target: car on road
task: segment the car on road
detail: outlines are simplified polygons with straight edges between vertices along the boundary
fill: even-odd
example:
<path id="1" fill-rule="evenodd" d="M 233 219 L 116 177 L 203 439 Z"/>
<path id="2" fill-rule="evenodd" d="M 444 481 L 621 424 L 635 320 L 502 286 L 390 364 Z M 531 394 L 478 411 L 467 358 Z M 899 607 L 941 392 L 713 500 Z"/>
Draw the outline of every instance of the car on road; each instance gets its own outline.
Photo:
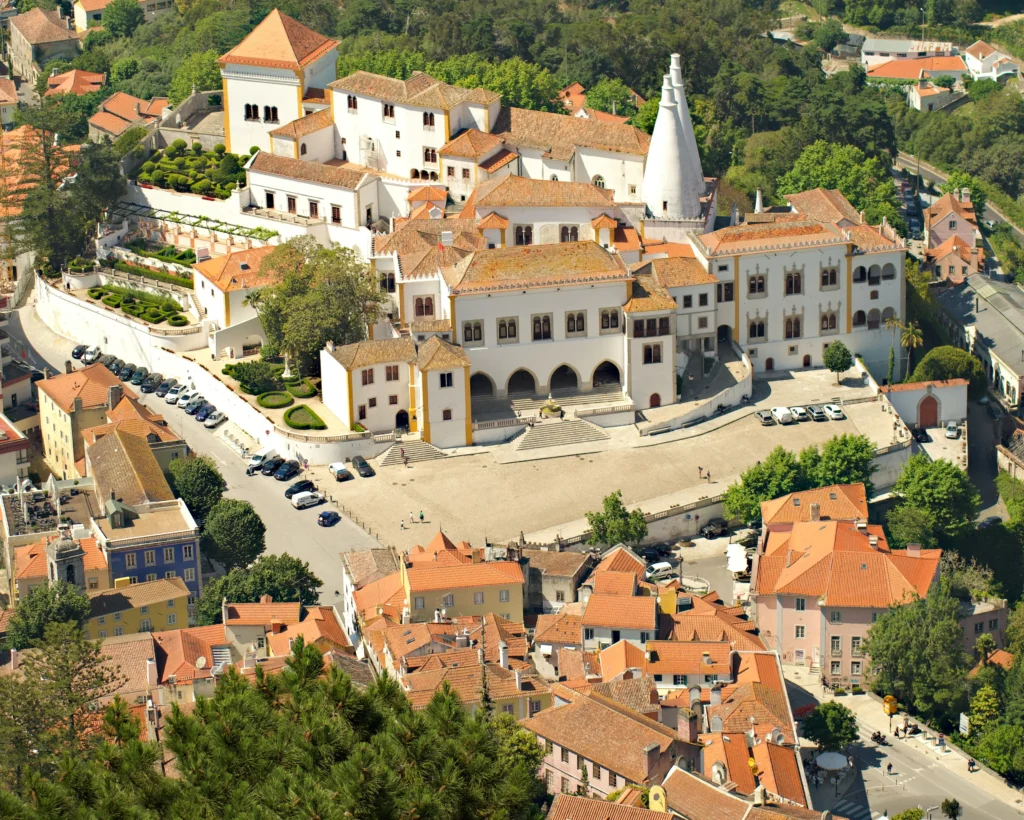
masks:
<path id="1" fill-rule="evenodd" d="M 913 440 L 919 443 L 927 443 L 933 440 L 925 429 L 916 429 L 912 431 Z"/>
<path id="2" fill-rule="evenodd" d="M 289 480 L 298 475 L 300 471 L 300 467 L 297 460 L 287 460 L 275 471 L 274 478 L 279 481 L 284 481 Z"/>
<path id="3" fill-rule="evenodd" d="M 331 475 L 337 477 L 338 472 L 348 472 L 345 462 L 335 462 L 328 465 L 328 471 Z"/>
<path id="4" fill-rule="evenodd" d="M 176 379 L 171 378 L 165 380 L 159 384 L 155 391 L 155 395 L 160 398 L 166 398 L 169 392 L 179 384 Z"/>
<path id="5" fill-rule="evenodd" d="M 77 360 L 81 360 L 84 355 L 89 349 L 87 345 L 82 344 L 74 347 L 71 353 L 72 358 Z"/>
<path id="6" fill-rule="evenodd" d="M 797 422 L 801 422 L 809 420 L 810 416 L 806 409 L 800 406 L 795 406 L 790 408 L 789 408 L 792 415 Z"/>
<path id="7" fill-rule="evenodd" d="M 132 376 L 130 380 L 131 385 L 140 386 L 149 376 L 149 372 L 147 368 L 143 367 L 139 367 Z"/>
<path id="8" fill-rule="evenodd" d="M 122 359 L 115 357 L 107 366 L 109 371 L 116 376 L 122 369 L 126 363 Z"/>
<path id="9" fill-rule="evenodd" d="M 728 533 L 729 528 L 727 522 L 721 518 L 717 518 L 711 520 L 700 529 L 700 535 L 706 538 L 713 539 Z"/>
<path id="10" fill-rule="evenodd" d="M 352 458 L 351 462 L 353 467 L 362 478 L 366 478 L 373 477 L 376 473 L 368 463 L 364 457 L 356 455 Z"/>
<path id="11" fill-rule="evenodd" d="M 775 420 L 771 412 L 767 410 L 760 410 L 755 413 L 755 415 L 759 420 L 762 426 L 771 426 L 775 424 Z"/>
<path id="12" fill-rule="evenodd" d="M 345 467 L 341 467 L 338 469 L 331 472 L 337 482 L 344 482 L 354 480 L 353 474 Z"/>
<path id="13" fill-rule="evenodd" d="M 311 480 L 306 479 L 295 482 L 286 489 L 284 494 L 286 498 L 290 498 L 299 493 L 314 491 L 316 488 L 315 483 Z"/>
<path id="14" fill-rule="evenodd" d="M 180 398 L 188 392 L 188 390 L 186 386 L 182 384 L 174 384 L 169 388 L 165 394 L 165 402 L 172 405 L 176 405 Z"/>
<path id="15" fill-rule="evenodd" d="M 296 509 L 302 509 L 318 505 L 326 501 L 324 494 L 317 492 L 303 492 L 295 495 L 290 499 L 292 506 Z"/>
<path id="16" fill-rule="evenodd" d="M 137 368 L 133 363 L 128 363 L 123 366 L 118 374 L 119 379 L 126 382 L 130 380 L 134 374 Z"/>
<path id="17" fill-rule="evenodd" d="M 208 403 L 202 395 L 197 394 L 184 406 L 185 413 L 189 415 L 194 415 L 203 407 Z"/>
<path id="18" fill-rule="evenodd" d="M 955 439 L 959 438 L 960 430 L 956 421 L 949 421 L 945 427 L 945 438 L 950 439 Z"/>
<path id="19" fill-rule="evenodd" d="M 654 545 L 634 550 L 637 556 L 650 563 L 660 561 L 672 556 L 673 550 L 670 545 Z"/>
<path id="20" fill-rule="evenodd" d="M 193 399 L 199 395 L 198 391 L 193 388 L 189 389 L 183 389 L 179 394 L 176 401 L 177 405 L 178 406 L 183 408 L 189 404 Z"/>
<path id="21" fill-rule="evenodd" d="M 773 407 L 770 412 L 775 421 L 782 425 L 790 424 L 796 422 L 788 407 Z"/>
<path id="22" fill-rule="evenodd" d="M 828 418 L 832 420 L 841 420 L 845 418 L 842 408 L 834 404 L 827 404 L 822 407 L 823 411 Z"/>
<path id="23" fill-rule="evenodd" d="M 651 564 L 647 567 L 645 573 L 646 580 L 651 581 L 655 581 L 672 576 L 675 572 L 674 567 L 668 562 L 662 561 Z"/>
<path id="24" fill-rule="evenodd" d="M 206 428 L 211 429 L 215 428 L 227 420 L 227 415 L 222 411 L 215 410 L 215 411 L 209 414 L 203 423 Z"/>
<path id="25" fill-rule="evenodd" d="M 152 373 L 141 382 L 140 389 L 142 393 L 153 393 L 163 381 L 163 376 L 159 373 Z"/>
<path id="26" fill-rule="evenodd" d="M 806 409 L 807 413 L 811 420 L 818 422 L 828 420 L 821 406 L 817 405 L 809 405 Z"/>
<path id="27" fill-rule="evenodd" d="M 97 346 L 94 345 L 86 350 L 82 357 L 82 361 L 86 364 L 91 364 L 96 362 L 101 356 L 101 349 Z"/>
<path id="28" fill-rule="evenodd" d="M 981 529 L 988 528 L 1002 523 L 1002 517 L 995 515 L 987 517 L 978 523 L 978 528 Z"/>
<path id="29" fill-rule="evenodd" d="M 275 455 L 264 460 L 259 468 L 263 476 L 272 476 L 285 461 L 282 457 Z"/>
<path id="30" fill-rule="evenodd" d="M 317 521 L 318 525 L 324 527 L 328 527 L 333 526 L 341 520 L 341 515 L 334 511 L 324 511 L 319 514 Z"/>
<path id="31" fill-rule="evenodd" d="M 195 414 L 195 419 L 200 422 L 205 422 L 210 415 L 215 412 L 217 408 L 212 404 L 206 402 Z"/>

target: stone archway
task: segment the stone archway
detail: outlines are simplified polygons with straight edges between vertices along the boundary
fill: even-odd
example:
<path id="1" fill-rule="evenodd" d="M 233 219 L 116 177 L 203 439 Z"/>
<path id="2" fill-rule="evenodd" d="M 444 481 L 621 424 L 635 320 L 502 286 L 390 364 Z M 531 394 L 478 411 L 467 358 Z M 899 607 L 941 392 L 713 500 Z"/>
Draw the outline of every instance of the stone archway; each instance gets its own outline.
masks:
<path id="1" fill-rule="evenodd" d="M 395 425 L 396 429 L 407 429 L 409 425 L 409 416 L 407 410 L 399 410 L 396 414 Z"/>
<path id="2" fill-rule="evenodd" d="M 535 395 L 537 391 L 536 380 L 533 374 L 524 369 L 518 369 L 510 375 L 507 385 L 507 393 L 509 396 L 516 395 Z"/>
<path id="3" fill-rule="evenodd" d="M 594 388 L 605 386 L 617 386 L 621 387 L 621 373 L 617 365 L 607 360 L 598 365 L 593 372 L 592 380 L 592 384 Z"/>
<path id="4" fill-rule="evenodd" d="M 575 370 L 566 364 L 562 364 L 553 371 L 550 378 L 549 385 L 551 391 L 560 390 L 576 390 L 579 386 L 579 379 Z"/>
<path id="5" fill-rule="evenodd" d="M 650 396 L 649 405 L 652 408 L 656 408 L 661 406 L 661 401 L 660 394 L 655 393 Z"/>
<path id="6" fill-rule="evenodd" d="M 472 375 L 470 379 L 470 397 L 493 397 L 495 394 L 495 386 L 493 380 L 485 373 L 479 372 Z"/>
<path id="7" fill-rule="evenodd" d="M 918 407 L 918 426 L 921 428 L 934 428 L 938 426 L 939 407 L 937 399 L 932 395 L 927 395 L 920 400 Z"/>

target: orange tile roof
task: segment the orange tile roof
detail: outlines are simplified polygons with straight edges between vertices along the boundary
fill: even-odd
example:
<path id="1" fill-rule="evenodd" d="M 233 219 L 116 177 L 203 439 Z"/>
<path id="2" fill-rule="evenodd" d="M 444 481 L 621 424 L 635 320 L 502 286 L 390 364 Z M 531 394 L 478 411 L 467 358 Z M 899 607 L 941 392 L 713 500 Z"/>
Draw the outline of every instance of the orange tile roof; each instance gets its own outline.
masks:
<path id="1" fill-rule="evenodd" d="M 648 261 L 652 258 L 675 258 L 679 257 L 688 258 L 695 258 L 693 248 L 689 243 L 684 243 L 668 242 L 658 239 L 647 239 L 644 243 L 644 257 Z"/>
<path id="2" fill-rule="evenodd" d="M 594 572 L 592 579 L 595 593 L 616 595 L 631 596 L 635 595 L 637 578 L 634 573 L 607 571 L 603 570 Z"/>
<path id="3" fill-rule="evenodd" d="M 374 175 L 363 169 L 343 167 L 335 164 L 315 162 L 271 154 L 261 150 L 250 163 L 249 168 L 253 171 L 326 185 L 330 185 L 349 190 L 355 190 L 361 186 L 365 180 L 374 179 Z"/>
<path id="4" fill-rule="evenodd" d="M 926 225 L 933 221 L 945 219 L 948 215 L 952 213 L 968 221 L 972 226 L 977 227 L 976 216 L 972 202 L 963 203 L 951 193 L 945 193 L 924 211 Z"/>
<path id="5" fill-rule="evenodd" d="M 274 130 L 270 132 L 271 136 L 294 140 L 315 133 L 324 129 L 334 127 L 333 113 L 329 107 L 304 116 Z"/>
<path id="6" fill-rule="evenodd" d="M 860 215 L 840 191 L 836 189 L 829 189 L 818 188 L 800 193 L 786 195 L 786 199 L 797 212 L 805 218 L 817 221 L 837 224 L 843 221 L 848 221 L 855 224 L 860 224 Z"/>
<path id="7" fill-rule="evenodd" d="M 307 609 L 304 620 L 297 623 L 289 623 L 280 632 L 267 635 L 267 641 L 272 653 L 277 656 L 285 656 L 291 653 L 291 642 L 298 637 L 302 637 L 307 645 L 317 645 L 322 651 L 329 648 L 344 649 L 351 645 L 331 607 L 312 607 Z"/>
<path id="8" fill-rule="evenodd" d="M 406 81 L 359 70 L 350 75 L 330 83 L 329 88 L 412 106 L 449 111 L 462 102 L 485 105 L 500 99 L 500 94 L 481 88 L 461 88 L 440 81 L 420 71 L 414 71 Z"/>
<path id="9" fill-rule="evenodd" d="M 639 234 L 635 228 L 619 226 L 615 228 L 612 238 L 612 247 L 619 252 L 626 251 L 642 250 L 642 243 Z"/>
<path id="10" fill-rule="evenodd" d="M 438 153 L 442 155 L 477 159 L 500 147 L 502 143 L 499 138 L 491 134 L 480 131 L 474 128 L 469 128 L 438 149 Z"/>
<path id="11" fill-rule="evenodd" d="M 119 431 L 145 439 L 152 435 L 161 442 L 179 441 L 183 440 L 167 424 L 162 415 L 152 413 L 135 399 L 125 396 L 113 409 L 107 412 L 107 423 L 83 430 L 82 433 L 85 443 L 91 445 L 104 436 Z"/>
<path id="12" fill-rule="evenodd" d="M 583 626 L 644 630 L 655 631 L 657 627 L 657 598 L 652 596 L 640 597 L 626 597 L 618 595 L 600 594 L 591 594 L 587 603 L 583 618 Z"/>
<path id="13" fill-rule="evenodd" d="M 400 572 L 394 572 L 357 590 L 353 594 L 357 610 L 365 618 L 377 616 L 377 608 L 389 602 L 392 598 L 399 594 L 404 598 L 404 590 Z"/>
<path id="14" fill-rule="evenodd" d="M 645 650 L 626 640 L 621 640 L 600 651 L 600 669 L 603 682 L 613 681 L 631 669 L 639 669 L 642 675 L 650 672 Z"/>
<path id="15" fill-rule="evenodd" d="M 704 776 L 712 779 L 715 763 L 721 763 L 726 767 L 727 779 L 736 784 L 737 792 L 748 795 L 752 794 L 756 786 L 754 775 L 750 768 L 750 754 L 746 735 L 742 733 L 715 732 L 700 735 L 698 739 L 707 744 L 704 748 Z"/>
<path id="16" fill-rule="evenodd" d="M 547 815 L 547 820 L 670 820 L 671 814 L 651 811 L 640 807 L 611 804 L 606 800 L 567 794 L 557 794 Z"/>
<path id="17" fill-rule="evenodd" d="M 101 104 L 99 111 L 89 118 L 89 123 L 114 135 L 119 135 L 135 124 L 147 125 L 155 121 L 167 106 L 168 102 L 167 98 L 153 98 L 149 102 L 120 91 L 114 93 Z"/>
<path id="18" fill-rule="evenodd" d="M 993 46 L 982 40 L 977 40 L 970 46 L 965 49 L 965 53 L 969 54 L 977 59 L 982 60 L 998 51 Z"/>
<path id="19" fill-rule="evenodd" d="M 599 188 L 589 183 L 534 179 L 513 175 L 506 175 L 480 183 L 475 191 L 474 207 L 479 211 L 486 211 L 496 208 L 520 207 L 543 208 L 608 208 L 613 202 L 613 193 L 612 189 Z"/>
<path id="20" fill-rule="evenodd" d="M 0 78 L 0 105 L 16 105 L 18 102 L 17 90 L 13 81 L 7 78 Z"/>
<path id="21" fill-rule="evenodd" d="M 408 201 L 413 202 L 445 202 L 448 196 L 446 188 L 441 186 L 421 186 L 409 191 Z"/>
<path id="22" fill-rule="evenodd" d="M 119 612 L 124 612 L 162 602 L 186 598 L 191 594 L 182 577 L 165 578 L 87 593 L 90 605 L 89 617 L 93 618 Z"/>
<path id="23" fill-rule="evenodd" d="M 331 355 L 347 370 L 391 362 L 413 362 L 416 358 L 415 342 L 410 337 L 397 337 L 399 338 L 369 340 L 336 347 Z"/>
<path id="24" fill-rule="evenodd" d="M 582 616 L 559 613 L 538 615 L 534 635 L 534 644 L 570 645 L 577 646 L 581 645 L 582 627 Z"/>
<path id="25" fill-rule="evenodd" d="M 771 793 L 802 806 L 808 806 L 799 769 L 798 752 L 791 748 L 770 742 L 762 742 L 753 747 L 753 758 L 758 763 L 760 783 Z"/>
<path id="26" fill-rule="evenodd" d="M 374 238 L 374 253 L 380 255 L 398 253 L 402 273 L 405 278 L 415 278 L 426 275 L 433 276 L 441 268 L 454 265 L 474 250 L 486 249 L 488 243 L 478 229 L 477 220 L 473 216 L 469 218 L 408 220 L 392 233 Z M 451 246 L 441 246 L 441 233 L 452 231 L 453 239 Z"/>
<path id="27" fill-rule="evenodd" d="M 717 674 L 723 679 L 731 673 L 729 662 L 731 649 L 728 643 L 705 642 L 647 641 L 647 651 L 649 658 L 646 670 L 653 675 L 708 675 Z"/>
<path id="28" fill-rule="evenodd" d="M 568 111 L 573 112 L 586 108 L 586 96 L 584 86 L 578 82 L 574 82 L 559 91 L 557 99 L 561 101 Z M 642 107 L 645 102 L 644 98 L 634 91 L 630 89 L 630 93 L 637 108 Z"/>
<path id="29" fill-rule="evenodd" d="M 946 71 L 966 71 L 966 66 L 962 58 L 957 56 L 895 59 L 876 65 L 868 70 L 867 74 L 868 78 L 901 79 L 918 79 L 923 71 L 934 75 Z"/>
<path id="30" fill-rule="evenodd" d="M 223 623 L 210 626 L 198 627 L 155 633 L 153 637 L 158 647 L 166 656 L 160 683 L 165 683 L 170 676 L 174 675 L 178 684 L 191 682 L 194 680 L 212 677 L 212 650 L 214 646 L 224 646 L 228 644 Z"/>
<path id="31" fill-rule="evenodd" d="M 444 683 L 449 683 L 464 705 L 482 702 L 484 678 L 486 679 L 488 696 L 495 701 L 514 699 L 520 697 L 534 699 L 550 690 L 548 684 L 535 675 L 520 671 L 518 688 L 515 670 L 505 669 L 495 663 L 486 663 L 482 665 L 470 662 L 465 665 L 449 666 L 404 674 L 404 680 L 409 688 L 406 693 L 414 709 L 426 708 L 435 693 Z M 467 660 L 475 653 L 463 653 Z"/>
<path id="32" fill-rule="evenodd" d="M 989 665 L 997 665 L 1007 670 L 1011 668 L 1014 662 L 1014 654 L 1004 649 L 997 649 L 989 654 L 988 659 Z M 984 662 L 980 660 L 968 675 L 972 677 L 976 676 L 984 666 Z"/>
<path id="33" fill-rule="evenodd" d="M 51 536 L 37 543 L 14 548 L 15 555 L 14 568 L 17 579 L 26 581 L 38 578 L 46 578 L 48 574 L 45 548 L 47 543 L 57 536 Z M 83 560 L 86 572 L 97 570 L 106 571 L 108 566 L 105 554 L 98 546 L 95 538 L 81 538 L 78 542 L 84 553 Z"/>
<path id="34" fill-rule="evenodd" d="M 414 564 L 407 569 L 408 582 L 411 592 L 418 592 L 473 588 L 485 586 L 510 586 L 523 583 L 522 570 L 518 563 L 505 561 L 497 561 L 476 564 L 450 565 Z"/>
<path id="35" fill-rule="evenodd" d="M 59 374 L 35 383 L 38 388 L 66 413 L 72 412 L 76 398 L 80 398 L 83 409 L 97 408 L 107 404 L 109 399 L 109 388 L 113 386 L 121 386 L 124 395 L 134 399 L 138 397 L 130 387 L 125 385 L 103 365 L 97 363 L 67 374 Z"/>
<path id="36" fill-rule="evenodd" d="M 597 230 L 604 228 L 613 229 L 618 226 L 618 221 L 606 214 L 603 213 L 591 220 L 591 225 Z"/>
<path id="37" fill-rule="evenodd" d="M 583 111 L 587 114 L 586 118 L 596 121 L 601 122 L 617 124 L 623 124 L 628 122 L 629 117 L 617 115 L 591 108 L 584 108 Z"/>
<path id="38" fill-rule="evenodd" d="M 29 44 L 34 46 L 77 39 L 77 33 L 68 24 L 68 18 L 63 18 L 58 10 L 48 11 L 35 7 L 25 13 L 16 15 L 10 18 L 9 22 Z"/>
<path id="39" fill-rule="evenodd" d="M 478 221 L 478 226 L 481 230 L 492 229 L 497 229 L 502 230 L 508 227 L 510 221 L 494 212 L 492 212 Z"/>
<path id="40" fill-rule="evenodd" d="M 552 113 L 516 108 L 503 108 L 493 126 L 492 133 L 500 137 L 508 145 L 535 149 L 543 152 L 543 156 L 562 161 L 570 160 L 581 147 L 646 157 L 650 143 L 650 136 L 640 129 L 626 124 L 609 123 Z"/>
<path id="41" fill-rule="evenodd" d="M 676 311 L 677 303 L 667 290 L 654 275 L 647 273 L 635 273 L 632 285 L 630 298 L 623 307 L 624 313 L 639 313 L 659 311 Z"/>
<path id="42" fill-rule="evenodd" d="M 838 227 L 834 225 L 807 220 L 788 220 L 781 222 L 758 222 L 726 227 L 697 237 L 696 241 L 712 252 L 725 254 L 734 253 L 757 253 L 777 247 L 790 247 L 796 244 L 807 246 L 826 244 L 841 244 L 845 241 Z"/>
<path id="43" fill-rule="evenodd" d="M 158 674 L 162 659 L 161 653 L 157 652 L 153 633 L 138 633 L 111 637 L 102 640 L 100 652 L 106 659 L 103 665 L 124 680 L 115 691 L 109 693 L 108 698 L 117 695 L 131 699 L 149 692 L 148 659 L 157 660 Z"/>
<path id="44" fill-rule="evenodd" d="M 502 148 L 493 156 L 477 163 L 480 168 L 488 173 L 492 173 L 507 165 L 516 159 L 520 155 L 516 152 L 507 148 Z"/>
<path id="45" fill-rule="evenodd" d="M 221 65 L 237 64 L 263 67 L 292 69 L 304 67 L 324 56 L 338 45 L 338 41 L 332 40 L 312 30 L 275 8 L 244 40 L 218 59 Z"/>
<path id="46" fill-rule="evenodd" d="M 842 485 L 832 485 L 821 488 L 791 493 L 761 503 L 762 522 L 766 525 L 781 524 L 810 521 L 812 504 L 818 504 L 820 520 L 848 521 L 867 520 L 868 512 L 865 486 L 861 483 Z"/>
<path id="47" fill-rule="evenodd" d="M 256 603 L 227 603 L 227 624 L 233 626 L 252 626 L 261 625 L 269 627 L 272 622 L 278 622 L 282 624 L 298 624 L 302 618 L 302 604 L 298 602 L 276 602 Z"/>
<path id="48" fill-rule="evenodd" d="M 886 393 L 899 392 L 904 392 L 916 390 L 926 390 L 928 386 L 939 388 L 970 385 L 968 379 L 949 379 L 947 380 L 938 380 L 910 383 L 901 383 L 882 386 L 879 391 Z"/>
<path id="49" fill-rule="evenodd" d="M 521 725 L 545 740 L 549 740 L 640 785 L 648 782 L 645 748 L 651 744 L 656 744 L 662 755 L 670 754 L 675 745 L 675 734 L 673 730 L 603 697 L 579 695 L 555 684 L 552 689 L 560 698 L 563 694 L 574 699 L 570 703 L 541 711 L 532 717 L 520 721 Z"/>
<path id="50" fill-rule="evenodd" d="M 193 267 L 209 281 L 211 285 L 222 292 L 227 292 L 244 289 L 268 286 L 278 283 L 284 273 L 269 266 L 264 270 L 261 263 L 275 249 L 271 246 L 264 247 L 238 251 L 194 264 Z"/>
<path id="51" fill-rule="evenodd" d="M 604 554 L 601 561 L 595 569 L 595 573 L 603 571 L 632 572 L 641 577 L 646 568 L 646 564 L 630 550 L 626 547 L 618 546 L 613 548 Z"/>
<path id="52" fill-rule="evenodd" d="M 79 95 L 100 90 L 106 81 L 106 74 L 75 69 L 48 78 L 47 82 L 48 90 L 44 93 L 47 97 L 63 93 L 69 93 Z"/>
<path id="53" fill-rule="evenodd" d="M 438 370 L 451 370 L 471 367 L 471 361 L 462 347 L 453 344 L 436 335 L 430 337 L 419 346 L 417 353 L 416 368 L 422 373 Z"/>
<path id="54" fill-rule="evenodd" d="M 653 275 L 664 288 L 676 288 L 700 285 L 708 285 L 717 284 L 718 279 L 707 271 L 694 257 L 679 256 L 675 257 L 655 259 L 635 264 L 632 268 L 637 275 Z"/>

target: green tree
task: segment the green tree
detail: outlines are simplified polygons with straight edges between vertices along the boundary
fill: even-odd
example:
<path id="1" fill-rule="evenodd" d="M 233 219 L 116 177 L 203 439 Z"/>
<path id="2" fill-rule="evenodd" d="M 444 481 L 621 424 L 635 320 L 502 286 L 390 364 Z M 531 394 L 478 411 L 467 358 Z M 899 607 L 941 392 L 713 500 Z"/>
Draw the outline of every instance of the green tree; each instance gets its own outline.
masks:
<path id="1" fill-rule="evenodd" d="M 660 97 L 648 99 L 631 118 L 629 122 L 633 125 L 649 134 L 652 134 L 659 107 Z"/>
<path id="2" fill-rule="evenodd" d="M 212 459 L 206 456 L 173 460 L 169 463 L 167 476 L 175 495 L 183 500 L 194 517 L 201 521 L 206 519 L 215 505 L 220 501 L 227 486 L 225 481 Z"/>
<path id="3" fill-rule="evenodd" d="M 65 581 L 57 581 L 33 586 L 22 599 L 11 617 L 8 627 L 7 642 L 9 647 L 18 650 L 37 645 L 44 635 L 49 624 L 70 622 L 79 626 L 88 618 L 90 607 L 89 599 L 78 587 Z"/>
<path id="4" fill-rule="evenodd" d="M 848 36 L 844 30 L 842 25 L 836 18 L 829 18 L 816 27 L 813 34 L 813 40 L 815 45 L 820 49 L 827 54 L 832 52 L 837 46 L 847 41 Z"/>
<path id="5" fill-rule="evenodd" d="M 259 361 L 252 362 L 242 362 L 235 365 L 233 370 L 232 375 L 238 382 L 243 391 L 250 394 L 257 395 L 277 389 L 279 385 L 277 376 L 273 367 L 267 363 Z"/>
<path id="6" fill-rule="evenodd" d="M 222 83 L 217 51 L 210 50 L 192 54 L 183 61 L 175 71 L 171 81 L 168 96 L 170 105 L 176 105 L 189 96 L 194 91 L 207 91 L 219 89 Z"/>
<path id="7" fill-rule="evenodd" d="M 958 820 L 958 819 L 962 813 L 962 808 L 958 801 L 955 799 L 944 799 L 941 805 L 941 812 L 950 820 Z"/>
<path id="8" fill-rule="evenodd" d="M 972 398 L 983 396 L 986 388 L 986 377 L 980 361 L 968 352 L 953 346 L 940 346 L 932 349 L 924 356 L 914 369 L 907 382 L 913 383 L 927 381 L 964 378 L 970 380 L 969 391 Z"/>
<path id="9" fill-rule="evenodd" d="M 900 345 L 907 350 L 908 372 L 910 369 L 914 350 L 923 344 L 923 335 L 919 326 L 913 322 L 909 322 L 907 325 L 901 328 Z"/>
<path id="10" fill-rule="evenodd" d="M 140 722 L 131 711 L 131 706 L 118 695 L 117 694 L 108 706 L 104 713 L 102 724 L 102 731 L 107 740 L 117 746 L 123 746 L 132 740 L 138 740 L 142 728 Z"/>
<path id="11" fill-rule="evenodd" d="M 635 101 L 635 95 L 621 80 L 605 78 L 600 81 L 586 91 L 586 103 L 588 108 L 615 114 L 620 116 L 631 117 L 638 111 Z"/>
<path id="12" fill-rule="evenodd" d="M 953 550 L 945 550 L 942 555 L 940 569 L 942 578 L 949 584 L 951 592 L 955 597 L 977 601 L 996 596 L 998 592 L 998 586 L 994 580 L 994 574 L 991 569 L 978 563 L 975 558 L 966 558 Z M 987 632 L 979 636 L 976 646 L 984 640 Z"/>
<path id="13" fill-rule="evenodd" d="M 915 711 L 931 719 L 947 720 L 966 704 L 968 658 L 963 646 L 963 632 L 960 622 L 960 601 L 951 595 L 948 584 L 941 583 L 931 589 L 925 599 L 915 599 L 892 607 L 873 624 L 864 646 L 864 652 L 870 656 L 874 674 L 873 687 L 878 694 L 892 694 L 901 702 L 911 704 Z"/>
<path id="14" fill-rule="evenodd" d="M 125 57 L 118 60 L 111 66 L 110 77 L 111 82 L 117 83 L 129 79 L 137 74 L 139 69 L 138 60 L 134 57 Z"/>
<path id="15" fill-rule="evenodd" d="M 759 521 L 761 516 L 760 503 L 800 489 L 802 476 L 801 466 L 792 453 L 778 445 L 763 461 L 752 466 L 742 473 L 739 482 L 729 486 L 725 494 L 724 509 L 727 516 L 740 519 L 748 523 Z"/>
<path id="16" fill-rule="evenodd" d="M 628 511 L 622 501 L 622 493 L 618 490 L 604 497 L 602 510 L 598 512 L 589 512 L 585 515 L 592 532 L 587 543 L 594 545 L 637 544 L 647 535 L 648 529 L 641 510 Z"/>
<path id="17" fill-rule="evenodd" d="M 970 726 L 972 735 L 976 734 L 983 735 L 989 727 L 999 720 L 1001 709 L 999 696 L 995 689 L 989 686 L 984 686 L 976 692 L 970 703 Z"/>
<path id="18" fill-rule="evenodd" d="M 277 555 L 262 554 L 247 567 L 236 567 L 225 575 L 205 584 L 197 605 L 197 620 L 200 625 L 220 624 L 222 612 L 221 604 L 224 599 L 232 603 L 256 603 L 264 595 L 270 595 L 275 601 L 286 602 L 299 601 L 308 607 L 316 604 L 323 581 L 311 571 L 308 563 L 287 554 Z"/>
<path id="19" fill-rule="evenodd" d="M 816 706 L 801 722 L 800 732 L 803 736 L 816 743 L 825 751 L 836 751 L 844 748 L 858 739 L 857 719 L 851 710 L 837 701 L 827 701 Z"/>
<path id="20" fill-rule="evenodd" d="M 214 554 L 229 570 L 238 567 L 246 567 L 258 558 L 265 550 L 265 526 L 258 514 L 249 502 L 236 499 L 225 498 L 217 502 L 210 511 L 205 523 L 204 531 Z"/>
<path id="21" fill-rule="evenodd" d="M 836 384 L 840 385 L 840 378 L 841 374 L 850 369 L 853 365 L 853 357 L 849 350 L 842 341 L 836 341 L 829 344 L 823 356 L 823 362 L 828 369 L 836 374 L 837 379 Z"/>
<path id="22" fill-rule="evenodd" d="M 530 771 L 536 771 L 543 759 L 544 755 L 542 747 L 538 744 L 535 735 L 521 726 L 513 715 L 503 712 L 494 717 L 491 722 L 491 726 L 498 744 L 498 759 L 509 765 L 514 765 L 519 762 L 524 763 Z"/>
<path id="23" fill-rule="evenodd" d="M 104 28 L 116 37 L 130 37 L 133 33 L 144 21 L 144 8 L 135 0 L 113 0 L 110 4 L 105 7 L 103 14 L 103 22 Z"/>
<path id="24" fill-rule="evenodd" d="M 982 736 L 976 745 L 976 754 L 991 768 L 1000 774 L 1017 779 L 1024 770 L 1024 727 L 1002 724 L 991 726 Z M 972 721 L 972 737 L 974 733 L 973 719 Z M 943 813 L 945 810 L 945 801 L 943 805 Z"/>
<path id="25" fill-rule="evenodd" d="M 886 521 L 886 527 L 888 534 L 888 540 L 891 548 L 905 548 L 908 544 L 915 543 L 926 549 L 934 548 L 937 544 L 933 531 L 931 520 L 924 512 L 909 504 L 901 504 L 888 510 Z"/>
<path id="26" fill-rule="evenodd" d="M 976 512 L 980 502 L 980 495 L 965 472 L 948 460 L 942 459 L 933 462 L 926 454 L 918 453 L 910 458 L 901 472 L 893 489 L 903 502 L 916 508 L 923 513 L 933 532 L 939 539 L 955 537 L 973 529 Z"/>
<path id="27" fill-rule="evenodd" d="M 893 815 L 892 820 L 924 820 L 924 810 L 919 808 L 911 808 Z"/>
<path id="28" fill-rule="evenodd" d="M 870 478 L 877 468 L 874 463 L 874 443 L 864 435 L 842 434 L 826 441 L 822 447 L 820 459 L 814 472 L 814 486 L 826 486 L 834 484 L 864 483 L 869 497 L 873 494 Z M 803 456 L 800 464 L 803 466 Z"/>
<path id="29" fill-rule="evenodd" d="M 984 216 L 987 199 L 987 194 L 983 186 L 969 173 L 958 170 L 949 174 L 947 180 L 938 187 L 942 193 L 953 193 L 957 195 L 964 188 L 969 189 L 971 201 L 976 214 L 980 217 Z"/>

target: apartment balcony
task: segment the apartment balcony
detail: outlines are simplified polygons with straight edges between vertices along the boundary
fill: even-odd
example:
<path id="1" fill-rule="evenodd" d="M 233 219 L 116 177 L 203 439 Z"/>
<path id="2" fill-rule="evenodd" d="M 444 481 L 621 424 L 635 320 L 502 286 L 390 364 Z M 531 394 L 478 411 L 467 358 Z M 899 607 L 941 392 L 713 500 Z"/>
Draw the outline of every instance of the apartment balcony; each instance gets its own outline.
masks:
<path id="1" fill-rule="evenodd" d="M 851 650 L 852 657 L 856 658 L 860 658 L 864 657 L 864 653 L 863 649 L 859 647 L 856 647 Z"/>
<path id="2" fill-rule="evenodd" d="M 830 652 L 831 657 L 836 658 L 842 657 L 844 651 L 840 648 L 832 648 Z"/>

